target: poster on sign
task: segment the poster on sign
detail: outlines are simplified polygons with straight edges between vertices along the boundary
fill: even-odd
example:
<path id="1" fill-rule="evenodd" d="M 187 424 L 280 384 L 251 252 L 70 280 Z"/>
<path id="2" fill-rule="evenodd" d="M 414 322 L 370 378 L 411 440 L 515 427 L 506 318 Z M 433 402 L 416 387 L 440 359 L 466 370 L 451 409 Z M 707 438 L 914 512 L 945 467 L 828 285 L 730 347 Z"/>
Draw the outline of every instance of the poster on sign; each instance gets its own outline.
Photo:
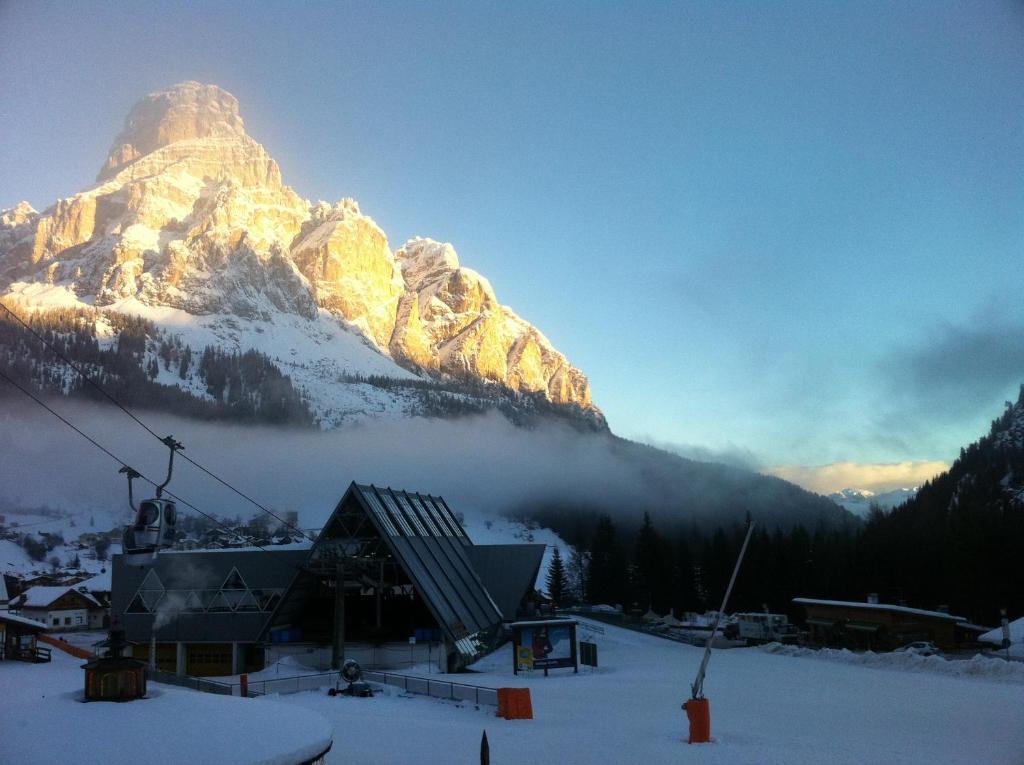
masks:
<path id="1" fill-rule="evenodd" d="M 549 621 L 545 622 L 521 622 L 513 624 L 514 634 L 514 667 L 516 672 L 537 669 L 547 670 L 552 668 L 569 667 L 577 668 L 576 631 L 576 623 L 572 621 Z"/>

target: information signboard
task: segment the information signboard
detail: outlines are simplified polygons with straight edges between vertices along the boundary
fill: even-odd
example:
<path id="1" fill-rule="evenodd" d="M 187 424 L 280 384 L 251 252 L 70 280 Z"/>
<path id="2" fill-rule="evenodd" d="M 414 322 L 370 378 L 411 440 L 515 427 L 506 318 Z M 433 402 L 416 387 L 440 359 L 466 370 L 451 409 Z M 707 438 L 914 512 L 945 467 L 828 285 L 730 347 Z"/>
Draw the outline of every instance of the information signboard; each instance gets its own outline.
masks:
<path id="1" fill-rule="evenodd" d="M 570 667 L 578 672 L 578 664 L 576 640 L 576 622 L 572 620 L 539 620 L 512 623 L 513 643 L 514 672 L 543 669 L 547 675 L 548 669 Z"/>

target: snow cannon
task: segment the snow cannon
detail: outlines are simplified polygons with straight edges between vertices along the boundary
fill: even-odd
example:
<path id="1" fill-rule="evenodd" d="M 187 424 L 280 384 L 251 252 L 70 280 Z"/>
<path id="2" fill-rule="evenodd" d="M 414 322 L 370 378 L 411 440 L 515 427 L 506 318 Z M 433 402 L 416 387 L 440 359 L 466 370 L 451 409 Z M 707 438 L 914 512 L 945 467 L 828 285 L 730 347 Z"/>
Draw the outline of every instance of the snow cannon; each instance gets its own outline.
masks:
<path id="1" fill-rule="evenodd" d="M 682 704 L 682 708 L 686 712 L 689 724 L 689 736 L 688 743 L 693 744 L 710 742 L 710 707 L 708 698 L 692 698 Z"/>
<path id="2" fill-rule="evenodd" d="M 747 532 L 724 596 L 721 607 L 717 613 L 714 624 L 706 640 L 704 653 L 694 682 L 691 688 L 691 698 L 682 705 L 689 722 L 689 744 L 711 742 L 710 729 L 710 709 L 708 699 L 704 696 L 703 687 L 714 639 L 718 632 L 722 617 L 726 610 L 730 595 L 746 551 L 754 526 L 753 522 L 748 524 Z"/>
<path id="3" fill-rule="evenodd" d="M 339 672 L 340 678 L 348 684 L 346 688 L 339 691 L 340 694 L 358 697 L 372 697 L 373 693 L 371 686 L 362 680 L 362 670 L 359 664 L 355 660 L 347 659 Z"/>

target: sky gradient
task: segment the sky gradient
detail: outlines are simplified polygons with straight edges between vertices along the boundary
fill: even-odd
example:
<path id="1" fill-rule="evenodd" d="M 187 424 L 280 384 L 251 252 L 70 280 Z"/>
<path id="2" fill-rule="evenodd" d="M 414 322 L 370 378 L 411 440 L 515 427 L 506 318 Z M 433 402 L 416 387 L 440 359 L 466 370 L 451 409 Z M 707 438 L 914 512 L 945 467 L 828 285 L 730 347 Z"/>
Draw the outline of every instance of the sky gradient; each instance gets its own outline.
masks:
<path id="1" fill-rule="evenodd" d="M 451 242 L 464 264 L 490 278 L 500 299 L 541 329 L 590 379 L 594 395 L 616 433 L 698 456 L 757 466 L 950 462 L 961 446 L 979 437 L 1024 380 L 1024 8 L 1020 3 L 658 3 L 384 4 L 68 4 L 0 3 L 0 64 L 6 78 L 0 112 L 0 208 L 27 198 L 38 210 L 91 184 L 130 107 L 141 95 L 189 78 L 216 83 L 238 96 L 248 132 L 278 160 L 286 183 L 309 199 L 355 197 L 397 246 L 414 234 Z"/>

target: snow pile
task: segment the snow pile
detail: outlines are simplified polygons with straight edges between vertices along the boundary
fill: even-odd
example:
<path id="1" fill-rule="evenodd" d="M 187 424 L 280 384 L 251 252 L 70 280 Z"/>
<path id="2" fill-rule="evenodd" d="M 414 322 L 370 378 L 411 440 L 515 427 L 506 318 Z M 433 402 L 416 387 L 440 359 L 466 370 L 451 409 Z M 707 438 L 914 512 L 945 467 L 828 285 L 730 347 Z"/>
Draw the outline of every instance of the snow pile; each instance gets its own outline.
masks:
<path id="1" fill-rule="evenodd" d="M 871 652 L 857 653 L 844 649 L 833 649 L 825 648 L 817 650 L 774 642 L 761 646 L 761 650 L 768 653 L 793 657 L 803 657 L 880 669 L 914 672 L 929 672 L 958 677 L 976 677 L 1024 684 L 1024 664 L 986 657 L 979 654 L 968 660 L 950 660 L 937 656 L 921 656 L 907 652 L 877 653 Z"/>
<path id="2" fill-rule="evenodd" d="M 1011 642 L 1010 651 L 1011 655 L 1020 656 L 1024 656 L 1024 616 L 1009 623 L 1008 627 L 1010 634 L 1009 638 Z M 979 641 L 992 644 L 997 648 L 1002 647 L 1003 635 L 1003 630 L 1001 626 L 980 636 Z"/>

